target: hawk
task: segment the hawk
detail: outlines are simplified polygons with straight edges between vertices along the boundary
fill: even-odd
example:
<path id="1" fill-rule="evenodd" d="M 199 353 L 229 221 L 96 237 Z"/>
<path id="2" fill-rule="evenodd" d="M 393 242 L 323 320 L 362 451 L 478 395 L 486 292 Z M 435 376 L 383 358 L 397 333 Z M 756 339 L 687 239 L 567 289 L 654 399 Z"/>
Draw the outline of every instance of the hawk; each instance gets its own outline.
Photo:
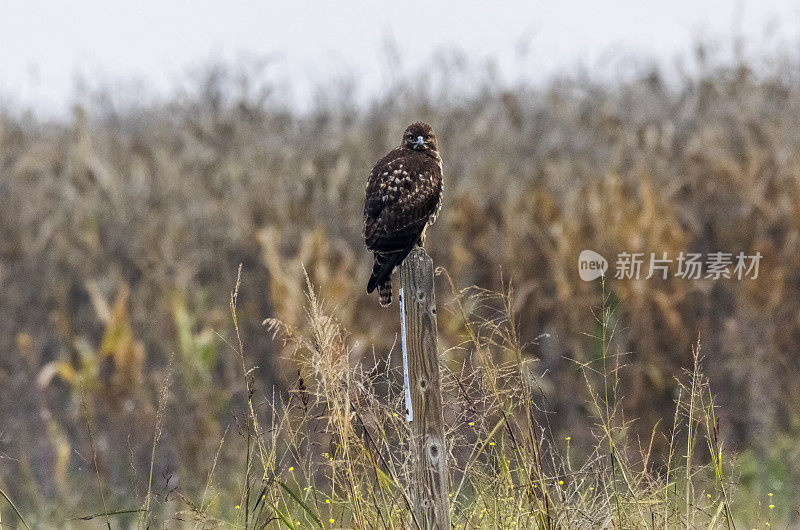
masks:
<path id="1" fill-rule="evenodd" d="M 418 122 L 410 125 L 403 134 L 401 145 L 379 160 L 372 170 L 367 181 L 364 214 L 364 236 L 367 249 L 374 253 L 374 264 L 367 288 L 367 294 L 378 288 L 380 305 L 385 306 L 391 304 L 391 275 L 394 269 L 400 265 L 416 244 L 422 245 L 425 228 L 434 222 L 440 210 L 443 189 L 442 164 L 435 135 L 431 127 L 424 123 Z"/>

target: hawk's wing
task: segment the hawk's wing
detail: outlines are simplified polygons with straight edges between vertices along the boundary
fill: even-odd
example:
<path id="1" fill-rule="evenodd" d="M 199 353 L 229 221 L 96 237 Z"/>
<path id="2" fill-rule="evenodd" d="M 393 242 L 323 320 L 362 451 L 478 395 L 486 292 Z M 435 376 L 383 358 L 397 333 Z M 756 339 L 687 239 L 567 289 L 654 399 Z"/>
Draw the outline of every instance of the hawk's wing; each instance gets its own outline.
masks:
<path id="1" fill-rule="evenodd" d="M 364 215 L 364 235 L 367 248 L 371 251 L 382 254 L 409 251 L 418 239 L 429 219 L 437 210 L 440 201 L 442 181 L 440 167 L 434 160 L 422 153 L 404 148 L 397 148 L 380 160 L 373 169 L 368 179 Z"/>

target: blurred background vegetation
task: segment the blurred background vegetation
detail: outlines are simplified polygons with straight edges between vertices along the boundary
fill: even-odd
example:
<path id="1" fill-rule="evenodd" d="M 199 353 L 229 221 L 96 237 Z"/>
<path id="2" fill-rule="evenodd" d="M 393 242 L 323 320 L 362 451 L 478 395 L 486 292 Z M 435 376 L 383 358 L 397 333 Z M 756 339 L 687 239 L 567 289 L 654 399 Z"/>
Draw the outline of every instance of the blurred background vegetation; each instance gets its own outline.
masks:
<path id="1" fill-rule="evenodd" d="M 443 212 L 425 244 L 458 288 L 513 289 L 524 355 L 535 361 L 542 394 L 536 398 L 552 429 L 578 447 L 595 443 L 580 364 L 599 356 L 593 310 L 603 304 L 600 282 L 581 282 L 576 271 L 579 251 L 592 248 L 611 261 L 620 252 L 760 252 L 763 257 L 758 280 L 608 280 L 605 285 L 616 312 L 614 351 L 625 355 L 619 390 L 630 435 L 646 444 L 655 425 L 654 452 L 664 458 L 680 375 L 692 366 L 692 346 L 699 338 L 726 449 L 735 451 L 738 490 L 756 498 L 769 492 L 788 500 L 800 497 L 800 100 L 800 63 L 783 56 L 768 57 L 757 70 L 744 61 L 713 67 L 699 47 L 696 71 L 666 77 L 658 67 L 643 67 L 628 80 L 610 82 L 576 74 L 539 85 L 501 83 L 489 67 L 447 60 L 425 75 L 394 79 L 381 97 L 365 104 L 352 100 L 347 82 L 320 89 L 315 107 L 300 113 L 280 103 L 276 87 L 259 85 L 242 72 L 220 65 L 211 67 L 193 91 L 149 107 L 116 107 L 110 94 L 92 94 L 64 121 L 35 120 L 17 109 L 0 109 L 0 448 L 0 486 L 24 512 L 57 520 L 98 511 L 94 457 L 112 508 L 136 508 L 146 486 L 159 399 L 171 356 L 172 384 L 155 464 L 154 489 L 201 495 L 218 450 L 215 484 L 236 490 L 243 442 L 232 440 L 248 403 L 241 384 L 241 360 L 225 341 L 235 342 L 228 304 L 239 264 L 243 266 L 238 312 L 246 359 L 254 365 L 260 401 L 288 395 L 300 374 L 293 351 L 274 341 L 261 322 L 271 316 L 299 329 L 306 327 L 304 270 L 345 330 L 355 359 L 376 370 L 399 363 L 397 305 L 384 310 L 364 290 L 371 262 L 361 237 L 364 183 L 374 161 L 397 143 L 406 124 L 421 119 L 433 125 L 440 139 L 446 178 Z M 438 287 L 440 342 L 447 358 L 458 363 L 469 357 L 450 285 L 441 275 Z"/>

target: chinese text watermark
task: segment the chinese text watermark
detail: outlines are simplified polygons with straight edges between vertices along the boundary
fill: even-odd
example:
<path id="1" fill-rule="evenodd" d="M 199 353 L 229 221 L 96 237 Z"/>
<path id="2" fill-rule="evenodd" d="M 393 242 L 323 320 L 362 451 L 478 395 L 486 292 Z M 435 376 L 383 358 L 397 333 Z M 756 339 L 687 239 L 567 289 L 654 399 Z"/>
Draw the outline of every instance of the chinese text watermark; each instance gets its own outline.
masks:
<path id="1" fill-rule="evenodd" d="M 711 252 L 706 254 L 681 251 L 677 257 L 671 257 L 665 252 L 659 253 L 630 253 L 624 252 L 616 255 L 614 279 L 648 280 L 655 277 L 666 280 L 671 277 L 694 280 L 703 279 L 733 279 L 737 280 L 750 279 L 754 280 L 758 278 L 761 255 L 759 251 L 750 256 L 741 251 L 737 254 L 726 252 Z M 583 250 L 579 257 L 579 274 L 582 280 L 591 281 L 604 275 L 609 267 L 607 260 L 599 254 L 591 250 Z"/>

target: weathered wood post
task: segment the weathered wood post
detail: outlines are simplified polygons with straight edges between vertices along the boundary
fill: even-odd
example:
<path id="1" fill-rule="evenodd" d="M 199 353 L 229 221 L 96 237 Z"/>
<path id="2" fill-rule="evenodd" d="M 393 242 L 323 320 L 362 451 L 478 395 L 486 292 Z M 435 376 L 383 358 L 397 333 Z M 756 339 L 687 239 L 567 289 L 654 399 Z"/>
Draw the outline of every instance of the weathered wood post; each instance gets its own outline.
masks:
<path id="1" fill-rule="evenodd" d="M 407 418 L 412 424 L 412 491 L 415 519 L 423 529 L 434 528 L 442 530 L 450 530 L 448 461 L 444 432 L 442 388 L 438 360 L 437 321 L 434 288 L 434 272 L 433 261 L 423 248 L 416 247 L 402 263 L 401 272 L 400 304 L 402 316 L 401 326 L 405 373 Z"/>

